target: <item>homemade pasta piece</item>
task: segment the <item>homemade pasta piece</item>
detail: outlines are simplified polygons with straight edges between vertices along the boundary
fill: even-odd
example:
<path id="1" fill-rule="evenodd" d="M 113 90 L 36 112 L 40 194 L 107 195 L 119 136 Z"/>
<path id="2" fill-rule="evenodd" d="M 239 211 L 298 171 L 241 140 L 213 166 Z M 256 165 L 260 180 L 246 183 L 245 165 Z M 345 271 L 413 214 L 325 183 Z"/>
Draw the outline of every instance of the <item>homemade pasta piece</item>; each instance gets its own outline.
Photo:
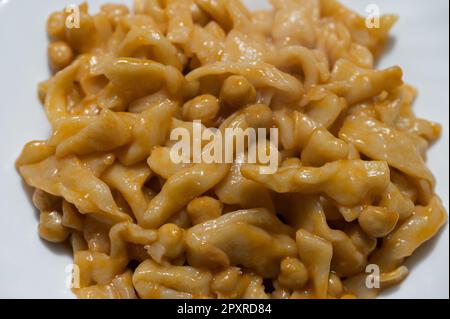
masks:
<path id="1" fill-rule="evenodd" d="M 111 4 L 105 4 L 101 6 L 101 12 L 104 12 L 106 15 L 111 24 L 116 25 L 121 21 L 121 19 L 130 13 L 128 8 L 126 5 L 120 4 L 113 4 L 109 3 Z"/>
<path id="2" fill-rule="evenodd" d="M 406 257 L 408 257 L 420 246 L 435 235 L 447 220 L 447 215 L 440 199 L 435 196 L 428 206 L 416 206 L 412 216 L 403 222 L 389 237 L 384 240 L 381 248 L 375 252 L 370 261 L 378 265 L 382 271 L 388 272 L 393 270 L 401 264 Z"/>
<path id="3" fill-rule="evenodd" d="M 311 95 L 310 101 L 307 100 L 305 107 L 305 115 L 317 125 L 328 129 L 332 127 L 332 126 L 347 107 L 347 101 L 343 98 L 329 92 L 324 92 L 326 93 L 320 94 L 316 97 Z"/>
<path id="4" fill-rule="evenodd" d="M 334 273 L 330 273 L 329 277 L 328 288 L 328 294 L 329 296 L 337 298 L 341 296 L 344 290 L 343 284 L 339 277 L 335 274 Z"/>
<path id="5" fill-rule="evenodd" d="M 378 95 L 384 91 L 390 92 L 397 88 L 403 84 L 402 78 L 403 74 L 401 69 L 398 67 L 393 67 L 380 71 L 360 68 L 346 60 L 338 60 L 335 65 L 328 81 L 337 84 L 335 91 L 339 96 L 343 96 L 347 101 L 349 105 L 352 105 Z"/>
<path id="6" fill-rule="evenodd" d="M 271 48 L 265 39 L 260 37 L 253 37 L 250 35 L 241 32 L 239 31 L 233 30 L 229 32 L 225 41 L 224 53 L 223 53 L 221 61 L 226 62 L 243 62 L 250 61 L 254 62 L 258 61 L 264 61 L 266 57 L 271 50 Z"/>
<path id="7" fill-rule="evenodd" d="M 279 193 L 325 194 L 340 204 L 346 206 L 352 206 L 361 202 L 370 201 L 383 193 L 389 184 L 389 169 L 385 162 L 372 162 L 357 160 L 341 160 L 329 163 L 319 168 L 306 167 L 294 168 L 280 168 L 277 173 L 270 175 L 266 175 L 260 174 L 258 165 L 245 164 L 240 168 L 243 176 L 257 182 L 261 183 L 267 187 Z"/>
<path id="8" fill-rule="evenodd" d="M 303 113 L 284 108 L 273 112 L 274 123 L 280 132 L 280 141 L 285 150 L 289 150 L 296 151 L 301 148 L 303 148 L 318 125 L 311 119 Z"/>
<path id="9" fill-rule="evenodd" d="M 185 121 L 192 121 L 196 120 L 201 121 L 206 124 L 210 123 L 214 119 L 215 119 L 220 109 L 219 102 L 217 98 L 211 95 L 201 95 L 185 103 L 183 106 L 182 114 Z"/>
<path id="10" fill-rule="evenodd" d="M 35 207 L 40 211 L 47 211 L 58 210 L 61 206 L 61 198 L 52 195 L 40 189 L 35 189 L 35 190 L 32 197 L 32 201 Z"/>
<path id="11" fill-rule="evenodd" d="M 224 82 L 220 92 L 220 96 L 221 100 L 225 102 L 229 106 L 233 108 L 238 108 L 256 102 L 256 91 L 253 85 L 248 81 L 246 77 L 238 75 L 234 75 L 227 78 Z"/>
<path id="12" fill-rule="evenodd" d="M 357 251 L 361 253 L 366 261 L 369 256 L 377 247 L 378 243 L 377 239 L 369 235 L 363 230 L 361 226 L 360 226 L 355 223 L 347 223 L 343 225 L 340 225 L 341 230 L 349 237 Z"/>
<path id="13" fill-rule="evenodd" d="M 167 147 L 161 147 L 155 146 L 152 150 L 150 157 L 147 159 L 147 163 L 151 170 L 156 174 L 160 176 L 165 179 L 169 179 L 173 175 L 182 170 L 192 165 L 193 164 L 187 164 L 181 163 L 177 164 L 172 161 L 170 156 L 171 148 Z"/>
<path id="14" fill-rule="evenodd" d="M 88 168 L 96 177 L 100 177 L 106 170 L 114 164 L 116 158 L 114 154 L 109 152 L 103 152 L 99 153 L 93 153 L 79 158 L 84 166 Z"/>
<path id="15" fill-rule="evenodd" d="M 20 155 L 16 161 L 16 167 L 19 168 L 25 165 L 35 164 L 40 162 L 51 156 L 55 154 L 55 147 L 51 146 L 45 141 L 31 141 L 24 146 L 22 150 Z"/>
<path id="16" fill-rule="evenodd" d="M 269 295 L 265 292 L 265 287 L 263 282 L 263 278 L 260 276 L 255 275 L 251 275 L 251 279 L 250 283 L 242 297 L 244 299 L 268 299 Z"/>
<path id="17" fill-rule="evenodd" d="M 61 70 L 70 65 L 74 58 L 74 54 L 70 46 L 66 43 L 62 41 L 57 41 L 49 44 L 48 49 L 48 53 L 50 65 L 53 71 L 57 71 Z"/>
<path id="18" fill-rule="evenodd" d="M 195 226 L 187 231 L 186 238 L 188 260 L 191 265 L 213 269 L 223 269 L 230 266 L 241 265 L 269 278 L 276 277 L 281 259 L 288 256 L 295 256 L 295 243 L 289 235 L 293 233 L 289 227 L 283 224 L 271 213 L 263 209 L 255 209 L 253 210 L 244 210 L 226 214 L 216 219 Z"/>
<path id="19" fill-rule="evenodd" d="M 83 237 L 90 251 L 98 253 L 103 253 L 108 254 L 110 250 L 111 244 L 109 236 L 110 227 L 87 215 L 84 222 L 84 227 L 82 231 Z"/>
<path id="20" fill-rule="evenodd" d="M 86 120 L 86 127 L 77 127 L 78 123 L 72 124 L 70 119 L 66 119 L 60 123 L 55 121 L 55 128 L 59 134 L 64 135 L 62 141 L 58 138 L 54 143 L 51 139 L 49 144 L 57 143 L 56 148 L 56 156 L 61 158 L 70 155 L 84 155 L 96 152 L 105 152 L 114 150 L 126 144 L 131 141 L 131 135 L 130 128 L 127 123 L 120 116 L 113 112 L 108 110 L 103 110 L 98 117 L 94 117 Z M 78 118 L 73 121 L 78 122 Z"/>
<path id="21" fill-rule="evenodd" d="M 413 201 L 402 193 L 402 192 L 396 184 L 390 182 L 390 184 L 386 191 L 381 198 L 379 205 L 391 211 L 396 212 L 399 216 L 399 220 L 403 220 L 411 216 L 413 212 L 415 207 Z"/>
<path id="22" fill-rule="evenodd" d="M 285 3 L 276 10 L 273 24 L 272 37 L 279 45 L 302 45 L 306 47 L 314 47 L 316 39 L 316 36 L 314 23 L 318 16 L 318 10 L 312 11 L 307 5 L 299 6 L 293 1 L 285 1 Z"/>
<path id="23" fill-rule="evenodd" d="M 160 264 L 165 264 L 169 261 L 177 260 L 175 259 L 182 257 L 185 251 L 185 240 L 184 242 L 185 231 L 181 228 L 174 224 L 169 223 L 164 225 L 158 229 L 158 239 L 153 243 L 145 247 L 150 256 L 156 261 Z"/>
<path id="24" fill-rule="evenodd" d="M 222 37 L 226 37 L 224 31 L 218 25 L 216 29 L 221 31 L 219 32 L 212 32 L 206 28 L 202 28 L 197 25 L 194 25 L 190 40 L 186 45 L 185 43 L 186 50 L 189 54 L 195 56 L 191 62 L 196 64 L 205 65 L 215 63 L 220 61 L 223 55 L 224 45 Z M 207 25 L 210 26 L 215 25 L 215 22 L 211 22 Z"/>
<path id="25" fill-rule="evenodd" d="M 248 274 L 244 274 L 240 268 L 236 267 L 230 267 L 214 276 L 211 285 L 212 291 L 216 294 L 218 299 L 229 299 L 242 298 L 251 282 L 251 278 Z"/>
<path id="26" fill-rule="evenodd" d="M 71 28 L 67 10 L 55 12 L 47 19 L 48 61 L 53 76 L 38 85 L 38 94 L 52 129 L 49 139 L 26 143 L 15 165 L 27 185 L 34 187 L 32 200 L 39 213 L 39 236 L 49 242 L 70 243 L 79 272 L 73 291 L 79 298 L 96 299 L 168 298 L 335 299 L 374 298 L 385 288 L 401 283 L 409 273 L 403 262 L 422 244 L 437 234 L 448 218 L 434 190 L 435 180 L 425 163 L 428 148 L 441 136 L 440 125 L 415 117 L 412 106 L 418 91 L 403 81 L 403 71 L 397 65 L 380 71 L 375 67 L 397 16 L 381 15 L 379 27 L 368 27 L 366 19 L 334 0 L 270 0 L 271 10 L 249 11 L 240 0 L 134 0 L 134 11 L 122 4 L 104 4 L 97 14 L 90 14 L 86 3 L 79 5 L 80 27 Z M 380 276 L 368 277 L 367 269 L 375 264 L 381 268 Z M 187 133 L 189 152 L 179 143 L 180 131 Z M 370 288 L 366 280 L 379 280 L 380 287 Z M 252 130 L 258 131 L 257 140 L 251 137 Z M 270 156 L 270 168 L 263 165 Z"/>
<path id="27" fill-rule="evenodd" d="M 39 232 L 39 236 L 44 239 L 48 241 L 57 243 L 58 242 L 63 242 L 69 237 L 70 233 L 68 229 L 64 227 L 62 221 L 63 217 L 61 213 L 57 211 L 41 211 L 40 213 Z"/>
<path id="28" fill-rule="evenodd" d="M 332 244 L 333 249 L 333 253 L 331 265 L 331 269 L 340 276 L 346 276 L 353 275 L 362 271 L 367 261 L 365 257 L 364 251 L 360 250 L 359 244 L 354 242 L 346 232 L 330 228 L 327 221 L 320 199 L 316 196 L 299 196 L 290 200 L 289 207 L 283 215 L 291 226 L 292 225 L 297 229 L 304 230 L 322 238 Z"/>
<path id="29" fill-rule="evenodd" d="M 261 62 L 250 63 L 248 62 L 233 62 L 229 63 L 221 62 L 202 67 L 195 70 L 188 74 L 185 78 L 189 81 L 199 80 L 206 77 L 225 75 L 240 75 L 244 76 L 257 88 L 272 88 L 281 93 L 288 99 L 293 100 L 299 99 L 301 97 L 303 90 L 302 84 L 294 77 L 286 73 L 280 71 L 273 66 L 269 64 Z"/>
<path id="30" fill-rule="evenodd" d="M 210 297 L 210 283 L 212 279 L 212 274 L 206 271 L 187 266 L 175 266 L 169 265 L 161 266 L 149 259 L 139 265 L 133 276 L 133 284 L 139 296 L 144 299 L 181 299 L 204 298 Z"/>
<path id="31" fill-rule="evenodd" d="M 346 279 L 343 283 L 345 290 L 351 292 L 355 298 L 367 299 L 371 299 L 376 298 L 381 291 L 394 285 L 400 284 L 409 274 L 407 267 L 403 266 L 389 272 L 383 272 L 373 280 L 379 280 L 379 288 L 368 288 L 367 281 L 367 275 L 359 275 Z"/>
<path id="32" fill-rule="evenodd" d="M 294 66 L 299 66 L 303 74 L 305 87 L 307 89 L 322 82 L 327 80 L 329 76 L 329 71 L 321 67 L 315 53 L 313 51 L 301 46 L 290 46 L 285 48 L 284 48 L 275 54 L 274 52 L 266 61 L 280 68 L 290 68 L 294 70 Z"/>
<path id="33" fill-rule="evenodd" d="M 106 285 L 116 276 L 124 272 L 129 260 L 129 255 L 127 245 L 129 242 L 134 244 L 143 245 L 148 245 L 154 243 L 157 239 L 157 232 L 153 230 L 145 230 L 134 224 L 127 222 L 114 225 L 109 232 L 110 242 L 110 250 L 109 254 L 102 252 L 97 252 L 89 250 L 77 251 L 74 255 L 75 264 L 80 268 L 80 287 L 86 287 L 95 284 Z"/>
<path id="34" fill-rule="evenodd" d="M 149 168 L 145 163 L 127 167 L 120 164 L 120 163 L 116 163 L 101 175 L 102 179 L 110 188 L 118 190 L 122 195 L 132 210 L 136 219 L 140 220 L 142 217 L 147 207 L 147 198 L 144 192 L 143 187 L 146 182 L 151 176 L 151 172 Z"/>
<path id="35" fill-rule="evenodd" d="M 388 209 L 369 206 L 364 209 L 361 213 L 358 219 L 359 224 L 364 231 L 369 235 L 376 238 L 381 238 L 387 236 L 395 227 L 399 218 L 399 214 L 394 211 L 389 211 Z"/>
<path id="36" fill-rule="evenodd" d="M 232 26 L 232 22 L 229 13 L 226 9 L 225 5 L 227 1 L 223 0 L 214 1 L 208 0 L 195 0 L 198 6 L 203 10 L 222 26 L 225 30 L 229 30 Z"/>

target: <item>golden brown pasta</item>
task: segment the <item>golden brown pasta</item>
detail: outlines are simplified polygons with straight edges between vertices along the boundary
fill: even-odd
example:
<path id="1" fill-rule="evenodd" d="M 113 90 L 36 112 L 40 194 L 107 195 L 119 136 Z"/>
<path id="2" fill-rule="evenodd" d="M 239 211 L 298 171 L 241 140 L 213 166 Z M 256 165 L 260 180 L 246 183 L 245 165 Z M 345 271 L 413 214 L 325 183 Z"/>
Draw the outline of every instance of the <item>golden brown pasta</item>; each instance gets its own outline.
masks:
<path id="1" fill-rule="evenodd" d="M 46 240 L 59 243 L 70 241 L 80 279 L 73 291 L 80 298 L 373 298 L 383 289 L 401 282 L 409 273 L 403 262 L 423 243 L 436 235 L 448 217 L 434 189 L 436 181 L 425 163 L 427 149 L 441 134 L 440 125 L 416 118 L 411 108 L 417 91 L 403 81 L 402 69 L 396 65 L 381 71 L 374 68 L 397 16 L 382 15 L 379 28 L 368 28 L 364 18 L 334 0 L 270 0 L 274 10 L 249 11 L 240 0 L 135 0 L 134 12 L 122 4 L 104 4 L 98 14 L 89 14 L 87 4 L 80 5 L 80 27 L 75 29 L 66 24 L 67 13 L 63 10 L 50 15 L 47 22 L 49 64 L 54 75 L 39 84 L 39 95 L 53 132 L 47 140 L 27 143 L 15 164 L 26 183 L 34 188 L 33 203 L 39 211 L 39 235 Z M 278 133 L 275 149 L 277 171 L 266 175 L 261 157 L 250 163 L 252 151 L 267 155 L 274 143 L 267 132 L 256 146 L 249 141 L 238 151 L 239 138 L 246 136 L 247 129 L 272 129 Z M 195 149 L 196 131 L 222 141 L 220 152 L 230 146 L 234 153 L 225 161 L 210 163 L 203 156 L 211 150 L 203 138 Z M 178 162 L 172 160 L 174 130 L 186 129 L 193 152 Z M 378 285 L 371 288 L 366 282 L 369 267 L 379 267 Z M 226 129 L 241 129 L 240 133 L 226 140 Z"/>

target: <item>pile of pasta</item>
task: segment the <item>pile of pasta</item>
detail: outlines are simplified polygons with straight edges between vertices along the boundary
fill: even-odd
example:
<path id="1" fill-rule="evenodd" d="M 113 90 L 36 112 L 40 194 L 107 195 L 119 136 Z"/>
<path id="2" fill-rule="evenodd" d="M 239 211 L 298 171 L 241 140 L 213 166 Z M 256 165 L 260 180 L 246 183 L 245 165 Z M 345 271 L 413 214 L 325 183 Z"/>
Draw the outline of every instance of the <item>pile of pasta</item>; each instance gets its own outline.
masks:
<path id="1" fill-rule="evenodd" d="M 440 137 L 440 126 L 415 117 L 411 107 L 417 91 L 403 82 L 399 66 L 377 71 L 374 65 L 388 39 L 388 33 L 397 18 L 391 15 L 381 16 L 379 28 L 366 28 L 365 19 L 334 0 L 271 0 L 272 10 L 249 11 L 239 0 L 136 0 L 133 14 L 122 4 L 104 4 L 98 14 L 89 15 L 87 4 L 80 4 L 80 28 L 70 28 L 65 23 L 71 12 L 54 12 L 47 21 L 49 61 L 54 75 L 39 85 L 39 94 L 52 129 L 49 140 L 28 142 L 16 163 L 26 183 L 35 189 L 32 201 L 40 212 L 39 235 L 50 242 L 70 242 L 79 271 L 79 285 L 72 289 L 79 298 L 373 298 L 383 289 L 399 283 L 409 274 L 403 261 L 440 230 L 448 217 L 435 191 L 435 179 L 425 164 L 426 149 Z M 170 132 L 176 128 L 192 129 L 194 121 L 201 120 L 203 130 L 214 128 L 279 128 L 279 170 L 274 174 L 261 174 L 260 165 L 245 162 L 246 153 L 236 155 L 234 163 L 175 164 L 170 158 Z M 379 287 L 366 286 L 366 266 L 373 264 L 380 268 Z"/>

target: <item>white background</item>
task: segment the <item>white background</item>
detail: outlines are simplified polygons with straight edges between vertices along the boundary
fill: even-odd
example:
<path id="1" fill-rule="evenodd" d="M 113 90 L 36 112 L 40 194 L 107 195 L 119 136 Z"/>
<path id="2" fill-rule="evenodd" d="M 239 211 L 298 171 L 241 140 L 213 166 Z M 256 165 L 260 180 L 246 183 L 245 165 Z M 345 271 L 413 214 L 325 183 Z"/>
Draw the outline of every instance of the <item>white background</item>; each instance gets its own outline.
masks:
<path id="1" fill-rule="evenodd" d="M 14 167 L 14 162 L 24 144 L 33 139 L 46 139 L 51 132 L 36 93 L 37 83 L 48 76 L 46 48 L 45 20 L 50 13 L 76 1 L 64 0 L 0 0 L 0 234 L 0 298 L 73 298 L 72 294 L 65 286 L 66 274 L 65 267 L 73 261 L 67 250 L 40 240 L 37 234 L 38 216 Z M 400 15 L 400 20 L 393 30 L 393 41 L 388 53 L 380 63 L 380 68 L 398 64 L 403 68 L 406 81 L 419 88 L 420 94 L 414 108 L 419 116 L 442 123 L 444 128 L 443 137 L 429 152 L 429 165 L 437 177 L 437 192 L 442 198 L 448 211 L 449 203 L 449 10 L 449 2 L 445 0 L 346 0 L 342 2 L 364 14 L 367 4 L 377 4 L 383 13 L 396 13 Z M 400 287 L 385 293 L 383 297 L 396 298 L 449 298 L 449 235 L 447 225 L 437 238 L 421 247 L 409 262 L 411 274 Z M 253 7 L 268 6 L 263 0 L 244 1 Z M 100 4 L 108 0 L 91 0 L 91 10 L 97 10 Z"/>

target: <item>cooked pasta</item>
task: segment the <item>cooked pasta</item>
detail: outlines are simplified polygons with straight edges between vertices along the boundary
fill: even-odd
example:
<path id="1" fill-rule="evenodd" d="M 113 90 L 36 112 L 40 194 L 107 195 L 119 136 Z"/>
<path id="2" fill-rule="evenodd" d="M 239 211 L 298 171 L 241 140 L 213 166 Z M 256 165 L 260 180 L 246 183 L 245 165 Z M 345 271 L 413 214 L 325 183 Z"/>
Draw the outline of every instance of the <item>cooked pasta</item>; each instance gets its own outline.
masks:
<path id="1" fill-rule="evenodd" d="M 39 85 L 39 94 L 53 133 L 46 141 L 33 141 L 25 145 L 16 165 L 25 182 L 34 189 L 33 202 L 40 213 L 39 236 L 52 243 L 70 242 L 80 279 L 73 291 L 80 298 L 373 298 L 384 288 L 400 283 L 409 274 L 404 262 L 421 245 L 434 236 L 445 223 L 448 215 L 435 191 L 435 179 L 425 163 L 426 149 L 440 137 L 440 125 L 416 118 L 411 108 L 417 91 L 402 80 L 402 71 L 398 65 L 384 70 L 375 70 L 375 63 L 381 54 L 397 17 L 389 14 L 380 18 L 380 28 L 368 28 L 363 18 L 334 0 L 271 0 L 272 10 L 250 11 L 238 0 L 136 0 L 133 13 L 122 4 L 105 4 L 97 14 L 90 15 L 87 4 L 80 4 L 80 27 L 65 24 L 71 12 L 64 10 L 52 14 L 47 21 L 49 64 L 54 75 Z M 186 162 L 176 163 L 171 160 L 171 132 L 180 127 L 192 132 L 199 120 L 201 132 L 224 131 L 228 128 L 276 128 L 279 132 L 279 169 L 273 174 L 263 174 L 261 162 L 248 163 L 250 145 L 232 158 L 232 163 Z M 366 286 L 366 268 L 372 264 L 379 268 L 378 287 Z M 204 142 L 198 152 L 207 152 Z"/>

